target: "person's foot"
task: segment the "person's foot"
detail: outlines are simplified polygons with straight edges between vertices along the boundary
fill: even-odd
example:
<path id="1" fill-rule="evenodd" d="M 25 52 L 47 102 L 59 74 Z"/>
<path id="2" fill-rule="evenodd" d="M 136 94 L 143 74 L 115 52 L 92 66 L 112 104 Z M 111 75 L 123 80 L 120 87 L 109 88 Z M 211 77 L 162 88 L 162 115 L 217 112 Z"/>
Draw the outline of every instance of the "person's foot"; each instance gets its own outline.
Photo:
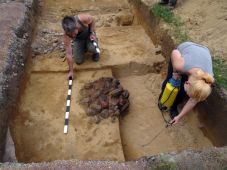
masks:
<path id="1" fill-rule="evenodd" d="M 173 118 L 179 114 L 180 113 L 176 110 L 178 109 L 171 109 L 170 111 L 170 115 L 171 119 L 175 119 Z"/>
<path id="2" fill-rule="evenodd" d="M 162 4 L 168 4 L 168 0 L 161 0 L 157 3 Z"/>
<path id="3" fill-rule="evenodd" d="M 77 65 L 81 65 L 83 63 L 81 62 L 76 62 Z"/>
<path id="4" fill-rule="evenodd" d="M 95 62 L 99 61 L 100 56 L 99 53 L 95 53 L 94 55 L 93 53 L 92 60 Z"/>
<path id="5" fill-rule="evenodd" d="M 160 102 L 159 100 L 158 105 L 158 107 L 161 112 L 167 111 L 167 107 L 163 106 Z"/>
<path id="6" fill-rule="evenodd" d="M 175 5 L 171 3 L 168 3 L 168 8 L 169 10 L 173 10 L 175 7 Z"/>

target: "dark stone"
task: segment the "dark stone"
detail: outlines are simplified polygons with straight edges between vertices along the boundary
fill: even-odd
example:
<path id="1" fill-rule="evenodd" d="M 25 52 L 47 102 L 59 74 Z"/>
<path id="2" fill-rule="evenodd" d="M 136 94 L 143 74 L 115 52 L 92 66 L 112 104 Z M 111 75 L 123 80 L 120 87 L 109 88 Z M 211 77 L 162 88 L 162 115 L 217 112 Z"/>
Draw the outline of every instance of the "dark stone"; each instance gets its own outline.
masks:
<path id="1" fill-rule="evenodd" d="M 129 92 L 122 87 L 119 80 L 109 77 L 103 77 L 95 81 L 84 85 L 84 86 L 80 91 L 80 103 L 86 107 L 88 116 L 95 116 L 101 119 L 100 120 L 100 121 L 109 117 L 118 117 L 123 114 L 123 113 L 129 106 L 129 102 L 128 98 L 129 96 Z"/>

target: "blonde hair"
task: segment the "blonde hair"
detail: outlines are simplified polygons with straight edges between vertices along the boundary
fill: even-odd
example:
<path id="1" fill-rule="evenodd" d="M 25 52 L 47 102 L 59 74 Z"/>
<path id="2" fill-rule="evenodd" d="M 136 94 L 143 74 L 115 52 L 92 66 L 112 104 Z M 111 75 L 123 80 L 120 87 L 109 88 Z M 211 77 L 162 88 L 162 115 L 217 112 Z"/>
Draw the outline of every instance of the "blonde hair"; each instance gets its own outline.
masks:
<path id="1" fill-rule="evenodd" d="M 214 78 L 210 75 L 201 70 L 198 70 L 197 72 L 189 77 L 189 80 L 190 84 L 188 89 L 187 92 L 190 97 L 193 98 L 199 102 L 205 100 L 210 94 L 212 90 L 211 85 L 214 82 Z"/>

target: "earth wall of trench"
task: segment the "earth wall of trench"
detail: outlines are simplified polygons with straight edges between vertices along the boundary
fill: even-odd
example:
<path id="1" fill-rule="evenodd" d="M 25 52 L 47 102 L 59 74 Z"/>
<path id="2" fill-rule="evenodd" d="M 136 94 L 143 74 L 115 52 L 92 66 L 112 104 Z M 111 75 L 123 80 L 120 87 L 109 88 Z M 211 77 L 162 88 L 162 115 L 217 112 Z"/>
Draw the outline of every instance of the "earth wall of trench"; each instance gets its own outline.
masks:
<path id="1" fill-rule="evenodd" d="M 19 88 L 23 80 L 25 74 L 26 63 L 29 55 L 33 29 L 35 22 L 34 15 L 35 17 L 35 9 L 37 9 L 38 0 L 25 0 L 24 2 L 8 1 L 0 1 L 0 9 L 1 13 L 0 20 L 0 30 L 1 34 L 0 41 L 0 50 L 1 54 L 0 59 L 0 161 L 2 161 L 5 148 L 6 136 L 10 114 L 15 111 L 20 88 Z"/>

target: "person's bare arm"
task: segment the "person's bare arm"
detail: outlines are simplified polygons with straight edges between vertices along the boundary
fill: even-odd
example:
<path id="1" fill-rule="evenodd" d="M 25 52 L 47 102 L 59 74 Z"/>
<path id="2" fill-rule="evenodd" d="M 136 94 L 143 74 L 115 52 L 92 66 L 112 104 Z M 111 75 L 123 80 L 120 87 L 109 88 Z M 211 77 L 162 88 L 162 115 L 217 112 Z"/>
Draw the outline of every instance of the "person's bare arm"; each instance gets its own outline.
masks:
<path id="1" fill-rule="evenodd" d="M 81 21 L 82 22 L 86 25 L 90 27 L 91 30 L 89 30 L 95 32 L 96 30 L 95 26 L 95 22 L 94 17 L 88 14 L 81 14 L 80 13 L 79 18 Z"/>
<path id="2" fill-rule="evenodd" d="M 90 27 L 90 31 L 91 33 L 90 38 L 94 40 L 96 39 L 96 35 L 94 34 L 96 30 L 95 24 L 95 20 L 94 17 L 90 16 L 92 15 L 86 14 L 80 14 L 79 17 L 81 21 L 89 27 Z"/>
<path id="3" fill-rule="evenodd" d="M 71 39 L 66 35 L 64 35 L 64 41 L 66 53 L 66 57 L 69 68 L 68 78 L 71 77 L 73 78 L 73 58 L 72 54 Z"/>
<path id="4" fill-rule="evenodd" d="M 174 51 L 173 49 L 171 56 L 171 60 L 173 68 L 173 78 L 178 79 L 182 78 L 181 77 L 181 75 L 177 72 L 182 72 L 184 63 L 184 61 L 182 57 L 180 52 L 176 49 Z"/>
<path id="5" fill-rule="evenodd" d="M 189 99 L 182 109 L 178 116 L 174 117 L 174 118 L 171 122 L 171 123 L 176 124 L 179 122 L 182 117 L 183 117 L 193 109 L 198 102 L 194 99 L 190 98 Z"/>
<path id="6" fill-rule="evenodd" d="M 89 20 L 88 25 L 90 26 L 90 30 L 91 32 L 95 32 L 96 31 L 95 22 L 94 18 L 92 16 L 88 16 L 88 22 Z"/>

